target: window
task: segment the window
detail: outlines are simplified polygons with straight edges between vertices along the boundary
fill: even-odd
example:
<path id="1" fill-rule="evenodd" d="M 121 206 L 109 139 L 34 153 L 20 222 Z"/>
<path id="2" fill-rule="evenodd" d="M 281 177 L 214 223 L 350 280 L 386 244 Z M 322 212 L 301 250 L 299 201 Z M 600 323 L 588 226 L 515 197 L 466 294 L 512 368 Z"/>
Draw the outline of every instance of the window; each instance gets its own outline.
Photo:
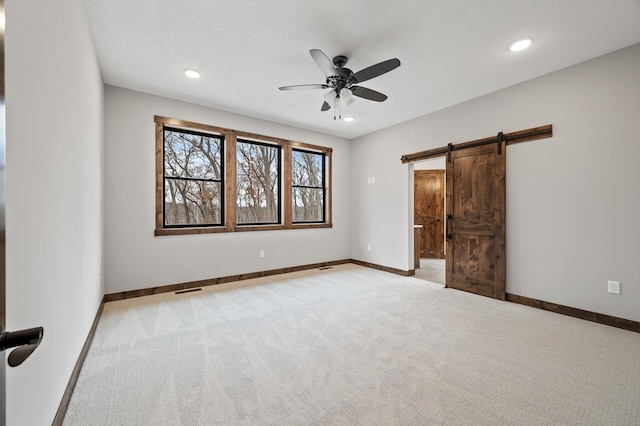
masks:
<path id="1" fill-rule="evenodd" d="M 238 139 L 236 143 L 236 204 L 237 224 L 257 224 L 280 223 L 280 181 L 279 177 L 281 150 L 279 146 Z"/>
<path id="2" fill-rule="evenodd" d="M 155 236 L 270 230 L 319 228 L 331 227 L 331 148 L 324 147 L 170 118 L 155 116 L 156 134 L 156 207 Z"/>
<path id="3" fill-rule="evenodd" d="M 164 227 L 218 225 L 223 225 L 223 194 L 222 175 L 223 139 L 217 136 L 170 128 L 165 128 L 163 133 L 164 147 L 164 185 Z"/>
<path id="4" fill-rule="evenodd" d="M 310 222 L 324 222 L 325 190 L 324 184 L 325 180 L 325 155 L 322 153 L 311 152 L 298 149 L 292 149 L 292 203 L 293 223 Z"/>

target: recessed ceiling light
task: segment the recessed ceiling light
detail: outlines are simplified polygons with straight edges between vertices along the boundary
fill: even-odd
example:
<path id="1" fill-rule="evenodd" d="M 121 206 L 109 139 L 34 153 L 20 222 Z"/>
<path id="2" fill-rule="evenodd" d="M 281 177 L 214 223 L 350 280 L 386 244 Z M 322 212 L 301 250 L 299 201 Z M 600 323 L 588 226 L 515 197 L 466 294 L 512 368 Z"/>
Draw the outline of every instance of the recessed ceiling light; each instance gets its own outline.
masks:
<path id="1" fill-rule="evenodd" d="M 344 118 L 344 121 L 348 122 L 352 122 L 354 121 L 354 117 L 350 116 L 348 116 Z"/>
<path id="2" fill-rule="evenodd" d="M 196 79 L 200 77 L 200 73 L 194 70 L 186 70 L 185 73 L 186 76 L 193 79 Z"/>
<path id="3" fill-rule="evenodd" d="M 523 50 L 529 47 L 532 43 L 532 39 L 531 38 L 527 38 L 521 40 L 514 43 L 510 46 L 510 50 L 515 52 Z"/>

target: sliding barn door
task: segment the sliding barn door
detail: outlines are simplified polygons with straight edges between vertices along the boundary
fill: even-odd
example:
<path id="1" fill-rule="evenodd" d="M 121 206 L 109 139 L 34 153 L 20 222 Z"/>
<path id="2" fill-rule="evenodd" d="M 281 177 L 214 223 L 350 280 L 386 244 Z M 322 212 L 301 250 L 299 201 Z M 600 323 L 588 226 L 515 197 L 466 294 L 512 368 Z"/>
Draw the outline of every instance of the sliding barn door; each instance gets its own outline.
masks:
<path id="1" fill-rule="evenodd" d="M 414 172 L 414 224 L 423 226 L 421 234 L 420 249 L 420 257 L 425 258 L 444 258 L 444 185 L 444 170 L 419 170 Z"/>
<path id="2" fill-rule="evenodd" d="M 447 195 L 446 212 L 446 283 L 448 287 L 504 300 L 505 296 L 505 272 L 506 268 L 505 249 L 505 158 L 506 150 L 503 142 L 500 151 L 497 143 L 477 147 L 458 150 L 451 152 L 451 157 L 446 166 L 446 191 Z"/>

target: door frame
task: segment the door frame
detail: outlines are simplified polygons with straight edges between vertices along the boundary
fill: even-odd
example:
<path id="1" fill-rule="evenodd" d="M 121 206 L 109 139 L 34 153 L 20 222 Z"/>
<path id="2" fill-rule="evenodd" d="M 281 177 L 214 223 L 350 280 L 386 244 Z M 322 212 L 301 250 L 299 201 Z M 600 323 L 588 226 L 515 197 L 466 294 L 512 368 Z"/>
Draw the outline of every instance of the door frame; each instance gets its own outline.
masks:
<path id="1" fill-rule="evenodd" d="M 414 265 L 415 259 L 415 228 L 414 230 L 415 219 L 414 215 L 415 211 L 414 201 L 415 197 L 415 183 L 414 179 L 415 175 L 415 171 L 424 170 L 445 170 L 446 168 L 445 157 L 442 155 L 437 155 L 406 162 L 409 163 L 407 181 L 408 179 L 408 191 L 409 217 L 410 225 L 408 230 L 409 234 L 409 268 L 410 271 L 415 271 Z M 433 161 L 431 169 L 415 169 L 416 165 L 428 161 L 422 161 L 425 160 Z M 446 171 L 445 172 L 444 178 L 446 186 Z M 446 208 L 446 192 L 445 194 L 445 210 Z M 444 247 L 446 259 L 446 243 Z"/>
<path id="2" fill-rule="evenodd" d="M 5 129 L 5 41 L 4 32 L 5 24 L 0 33 L 0 139 L 0 243 L 0 324 L 3 329 L 6 325 L 6 255 L 5 236 L 6 232 L 5 214 L 6 210 L 5 191 L 6 150 Z M 6 366 L 4 354 L 0 358 L 0 425 L 6 425 Z M 3 18 L 6 22 L 4 0 L 0 0 L 0 12 Z"/>

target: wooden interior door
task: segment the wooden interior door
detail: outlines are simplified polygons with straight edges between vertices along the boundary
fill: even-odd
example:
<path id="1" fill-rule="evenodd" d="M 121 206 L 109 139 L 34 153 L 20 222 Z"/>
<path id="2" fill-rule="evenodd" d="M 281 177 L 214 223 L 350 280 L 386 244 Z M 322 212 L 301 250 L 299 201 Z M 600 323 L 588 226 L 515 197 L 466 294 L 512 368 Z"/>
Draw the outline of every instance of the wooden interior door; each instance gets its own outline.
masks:
<path id="1" fill-rule="evenodd" d="M 505 299 L 505 273 L 506 269 L 505 248 L 505 190 L 506 150 L 503 142 L 499 154 L 497 143 L 471 148 L 463 149 L 451 152 L 451 160 L 446 162 L 447 196 L 446 235 L 447 233 L 446 281 L 447 287 L 453 288 L 503 300 Z"/>
<path id="2" fill-rule="evenodd" d="M 414 172 L 414 224 L 424 226 L 421 233 L 420 252 L 420 257 L 427 258 L 444 258 L 444 185 L 444 170 L 418 170 Z"/>

